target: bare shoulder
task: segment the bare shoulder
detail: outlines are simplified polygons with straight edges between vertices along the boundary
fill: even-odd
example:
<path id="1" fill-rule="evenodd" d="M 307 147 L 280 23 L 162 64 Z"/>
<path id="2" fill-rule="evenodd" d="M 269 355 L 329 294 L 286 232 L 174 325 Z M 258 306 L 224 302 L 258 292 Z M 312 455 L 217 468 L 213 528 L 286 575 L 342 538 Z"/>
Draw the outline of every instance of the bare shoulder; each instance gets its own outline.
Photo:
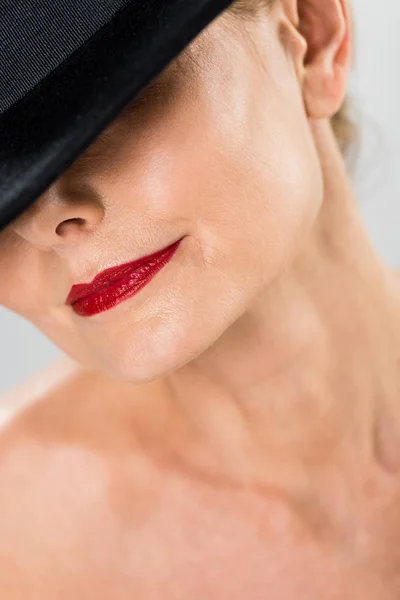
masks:
<path id="1" fill-rule="evenodd" d="M 0 434 L 0 597 L 18 600 L 29 597 L 47 600 L 58 597 L 76 597 L 91 600 L 121 596 L 120 589 L 111 587 L 110 565 L 115 564 L 115 577 L 118 582 L 118 565 L 123 563 L 122 549 L 128 540 L 135 539 L 136 523 L 147 521 L 149 509 L 160 494 L 160 476 L 138 442 L 135 412 L 124 394 L 135 392 L 130 386 L 122 386 L 101 374 L 84 370 L 73 370 L 68 377 L 56 379 L 57 383 L 49 387 L 49 381 L 46 377 L 38 397 L 30 389 L 22 399 L 17 393 L 14 399 L 19 407 L 18 412 L 2 426 Z M 60 589 L 64 590 L 67 581 L 73 590 L 72 594 L 59 594 Z M 71 573 L 76 574 L 76 580 L 71 581 Z"/>
<path id="2" fill-rule="evenodd" d="M 399 316 L 400 296 L 400 269 L 389 269 L 388 272 L 388 280 L 390 288 L 391 293 L 394 301 L 394 311 L 395 319 L 398 314 Z"/>
<path id="3" fill-rule="evenodd" d="M 139 386 L 118 381 L 100 372 L 88 370 L 64 361 L 32 381 L 30 388 L 24 386 L 8 395 L 2 406 L 7 415 L 0 428 L 0 489 L 8 488 L 23 499 L 23 488 L 27 495 L 37 486 L 46 494 L 53 495 L 56 489 L 62 494 L 59 499 L 65 507 L 68 503 L 63 495 L 68 489 L 77 488 L 77 497 L 84 497 L 89 489 L 103 490 L 105 501 L 108 495 L 107 488 L 110 481 L 119 481 L 116 487 L 135 486 L 135 476 L 157 470 L 143 444 L 144 438 L 152 439 L 160 427 L 160 419 L 150 417 L 156 414 L 155 406 L 161 409 L 162 402 L 153 391 L 155 385 Z"/>
<path id="4" fill-rule="evenodd" d="M 0 426 L 10 420 L 22 410 L 45 397 L 64 384 L 81 370 L 79 364 L 67 357 L 64 357 L 54 362 L 44 369 L 36 373 L 11 390 L 0 396 Z"/>
<path id="5" fill-rule="evenodd" d="M 119 381 L 101 372 L 84 368 L 77 363 L 67 358 L 63 358 L 0 398 L 0 414 L 2 418 L 0 425 L 0 441 L 22 432 L 32 440 L 36 440 L 37 444 L 43 445 L 46 437 L 51 436 L 55 443 L 65 444 L 80 443 L 84 445 L 93 435 L 103 440 L 113 435 L 116 439 L 129 430 L 129 435 L 134 436 L 135 411 L 140 416 L 140 408 L 150 402 L 152 386 L 137 386 Z"/>
<path id="6" fill-rule="evenodd" d="M 101 373 L 62 363 L 31 381 L 31 387 L 22 386 L 8 395 L 7 402 L 3 402 L 4 410 L 7 414 L 0 429 L 0 488 L 18 496 L 18 503 L 31 496 L 36 488 L 40 489 L 44 499 L 60 492 L 59 501 L 66 507 L 69 489 L 76 488 L 76 498 L 83 497 L 91 489 L 103 490 L 105 498 L 108 481 L 122 474 L 124 461 L 132 466 L 139 453 L 137 408 L 141 406 L 139 401 L 135 403 L 135 386 L 121 384 Z M 10 505 L 15 505 L 15 497 Z"/>

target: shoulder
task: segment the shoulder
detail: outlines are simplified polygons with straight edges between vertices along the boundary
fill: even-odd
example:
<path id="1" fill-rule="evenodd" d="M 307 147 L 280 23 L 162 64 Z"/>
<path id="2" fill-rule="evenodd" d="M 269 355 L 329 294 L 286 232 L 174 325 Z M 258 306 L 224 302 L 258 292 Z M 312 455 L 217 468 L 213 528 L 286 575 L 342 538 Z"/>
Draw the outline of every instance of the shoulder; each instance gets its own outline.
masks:
<path id="1" fill-rule="evenodd" d="M 63 357 L 44 369 L 36 373 L 11 390 L 0 396 L 0 428 L 26 408 L 50 394 L 79 372 L 81 367 L 78 364 L 67 357 Z"/>
<path id="2" fill-rule="evenodd" d="M 140 387 L 121 383 L 99 372 L 87 370 L 72 361 L 64 360 L 53 365 L 0 399 L 3 421 L 0 427 L 0 489 L 15 479 L 7 480 L 7 473 L 19 473 L 19 484 L 30 490 L 38 484 L 43 488 L 62 488 L 68 475 L 70 486 L 78 485 L 83 494 L 90 483 L 97 479 L 99 485 L 122 474 L 124 463 L 134 467 L 136 460 L 141 471 L 145 462 L 149 464 L 144 451 L 140 436 L 144 423 L 149 426 L 148 410 L 144 410 L 149 399 L 149 393 L 144 394 Z"/>
<path id="3" fill-rule="evenodd" d="M 121 466 L 128 454 L 132 464 L 135 451 L 135 434 L 134 419 L 125 405 L 115 395 L 113 386 L 107 383 L 107 378 L 100 374 L 86 370 L 68 362 L 63 361 L 41 372 L 2 398 L 3 421 L 0 430 L 0 517 L 7 512 L 3 504 L 8 496 L 10 510 L 18 504 L 26 506 L 27 515 L 33 498 L 39 499 L 43 506 L 59 502 L 61 506 L 72 508 L 68 501 L 84 501 L 95 489 L 100 498 L 107 496 L 106 490 L 111 480 L 115 479 L 121 471 L 117 463 Z M 73 489 L 76 494 L 75 499 L 70 495 Z"/>
<path id="4" fill-rule="evenodd" d="M 399 284 L 400 282 L 400 268 L 395 268 L 397 269 L 393 269 L 393 271 L 392 271 L 395 277 Z"/>
<path id="5" fill-rule="evenodd" d="M 50 573 L 56 577 L 59 569 L 67 567 L 77 573 L 83 561 L 88 573 L 100 567 L 105 573 L 117 559 L 122 563 L 125 557 L 119 555 L 128 535 L 134 537 L 135 523 L 143 521 L 152 503 L 159 493 L 160 475 L 150 459 L 142 450 L 136 433 L 135 414 L 124 400 L 115 396 L 115 388 L 103 375 L 82 370 L 73 370 L 68 377 L 55 378 L 56 384 L 49 387 L 49 377 L 37 380 L 37 395 L 30 389 L 20 396 L 14 392 L 7 397 L 13 411 L 14 400 L 20 410 L 1 427 L 0 435 L 0 597 L 5 597 L 4 590 L 13 590 L 17 583 L 15 576 L 1 565 L 18 564 L 18 585 L 34 571 L 36 580 L 46 580 Z M 74 597 L 87 597 L 88 580 L 95 587 L 99 573 L 91 579 L 87 574 L 76 584 L 79 591 Z M 55 596 L 39 588 L 36 596 L 45 599 Z M 103 589 L 92 597 L 102 597 Z"/>

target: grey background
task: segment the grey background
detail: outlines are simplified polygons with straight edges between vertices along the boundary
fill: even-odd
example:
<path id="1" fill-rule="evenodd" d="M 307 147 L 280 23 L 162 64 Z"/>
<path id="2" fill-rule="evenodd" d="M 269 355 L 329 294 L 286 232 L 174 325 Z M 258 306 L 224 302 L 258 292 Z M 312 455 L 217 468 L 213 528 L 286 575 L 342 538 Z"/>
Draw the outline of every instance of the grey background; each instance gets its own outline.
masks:
<path id="1" fill-rule="evenodd" d="M 350 94 L 354 108 L 354 115 L 361 128 L 361 148 L 353 177 L 362 215 L 373 242 L 384 260 L 393 267 L 400 267 L 400 76 L 398 64 L 400 57 L 400 2 L 396 0 L 353 0 L 356 30 L 355 43 L 356 62 L 350 86 Z M 63 355 L 47 339 L 30 324 L 0 307 L 0 395 Z"/>

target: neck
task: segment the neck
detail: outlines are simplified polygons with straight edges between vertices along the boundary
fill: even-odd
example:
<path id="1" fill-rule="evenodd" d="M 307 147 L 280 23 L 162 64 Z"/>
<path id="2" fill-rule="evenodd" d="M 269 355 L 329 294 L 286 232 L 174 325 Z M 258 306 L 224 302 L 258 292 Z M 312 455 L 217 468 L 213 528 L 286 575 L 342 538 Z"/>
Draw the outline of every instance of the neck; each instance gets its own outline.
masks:
<path id="1" fill-rule="evenodd" d="M 271 285 L 260 294 L 246 312 L 213 346 L 195 360 L 167 377 L 165 381 L 170 394 L 204 441 L 222 461 L 224 473 L 230 473 L 235 480 L 271 482 L 280 486 L 305 485 L 312 473 L 339 472 L 345 477 L 355 479 L 377 462 L 386 469 L 397 469 L 397 424 L 400 420 L 397 407 L 400 389 L 400 315 L 396 313 L 399 291 L 395 276 L 379 259 L 365 232 L 341 157 L 325 123 L 315 123 L 313 132 L 321 159 L 325 182 L 325 196 L 318 217 L 306 242 L 289 268 Z"/>

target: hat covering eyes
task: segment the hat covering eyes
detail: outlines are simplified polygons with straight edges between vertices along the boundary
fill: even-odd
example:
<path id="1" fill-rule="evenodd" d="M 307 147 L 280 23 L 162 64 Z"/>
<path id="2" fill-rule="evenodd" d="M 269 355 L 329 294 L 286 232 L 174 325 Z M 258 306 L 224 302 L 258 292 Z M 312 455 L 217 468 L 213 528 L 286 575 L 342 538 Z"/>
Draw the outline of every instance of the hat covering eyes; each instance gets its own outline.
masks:
<path id="1" fill-rule="evenodd" d="M 0 230 L 7 225 L 31 205 L 74 161 L 140 92 L 207 26 L 231 4 L 233 0 L 0 0 Z"/>

